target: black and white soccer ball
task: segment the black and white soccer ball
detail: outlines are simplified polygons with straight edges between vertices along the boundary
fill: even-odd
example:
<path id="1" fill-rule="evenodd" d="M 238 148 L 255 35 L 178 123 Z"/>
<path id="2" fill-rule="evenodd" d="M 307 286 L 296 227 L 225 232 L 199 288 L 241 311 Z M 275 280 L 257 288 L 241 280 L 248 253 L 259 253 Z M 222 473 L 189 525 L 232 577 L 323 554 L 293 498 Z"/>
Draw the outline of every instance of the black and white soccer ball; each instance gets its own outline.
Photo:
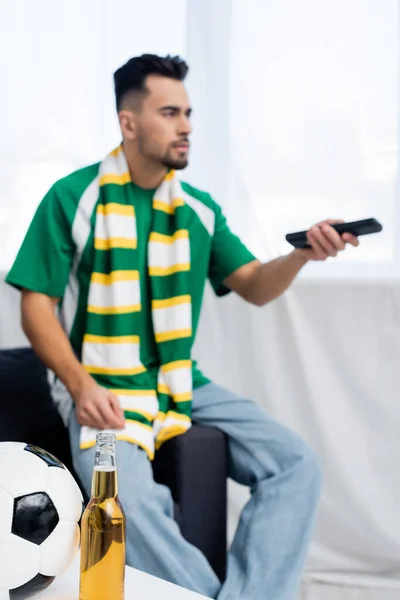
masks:
<path id="1" fill-rule="evenodd" d="M 46 588 L 62 573 L 69 567 L 79 549 L 80 541 L 80 520 L 83 509 L 83 500 L 81 492 L 73 476 L 59 460 L 40 448 L 23 443 L 3 442 L 0 446 L 0 600 L 23 600 Z"/>

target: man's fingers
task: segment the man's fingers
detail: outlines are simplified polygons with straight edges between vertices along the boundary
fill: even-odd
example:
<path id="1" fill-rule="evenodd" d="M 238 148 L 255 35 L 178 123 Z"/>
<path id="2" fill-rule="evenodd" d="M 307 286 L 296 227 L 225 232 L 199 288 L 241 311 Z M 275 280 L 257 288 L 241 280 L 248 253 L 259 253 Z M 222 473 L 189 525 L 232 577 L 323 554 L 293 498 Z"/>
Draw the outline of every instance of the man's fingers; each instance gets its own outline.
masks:
<path id="1" fill-rule="evenodd" d="M 313 238 L 307 232 L 307 236 L 308 242 L 311 247 L 310 252 L 313 252 L 312 256 L 311 256 L 313 260 L 324 260 L 327 258 L 327 254 L 320 244 L 319 245 L 318 241 Z"/>
<path id="2" fill-rule="evenodd" d="M 100 429 L 104 429 L 107 427 L 104 422 L 103 418 L 95 405 L 91 405 L 80 411 L 77 415 L 79 424 Z"/>
<path id="3" fill-rule="evenodd" d="M 85 425 L 99 429 L 122 429 L 125 425 L 124 414 L 119 402 L 118 397 L 106 388 L 97 385 L 87 390 L 76 401 L 78 422 L 82 425 Z"/>
<path id="4" fill-rule="evenodd" d="M 323 224 L 321 227 L 323 233 L 328 239 L 337 251 L 339 250 L 343 250 L 345 247 L 345 243 L 342 239 L 339 233 L 332 228 L 329 224 Z"/>
<path id="5" fill-rule="evenodd" d="M 342 234 L 342 240 L 346 243 L 348 243 L 356 247 L 359 245 L 359 241 L 357 237 L 349 233 L 346 233 Z"/>
<path id="6" fill-rule="evenodd" d="M 359 246 L 359 242 L 358 237 L 350 233 L 345 233 L 340 236 L 333 228 L 327 228 L 326 225 L 331 225 L 344 223 L 344 220 L 331 219 L 327 219 L 319 224 L 321 227 L 335 244 L 338 249 L 344 249 L 344 244 L 349 243 L 355 247 Z M 345 243 L 341 245 L 338 239 L 339 238 Z"/>
<path id="7" fill-rule="evenodd" d="M 306 258 L 313 260 L 324 260 L 329 257 L 336 257 L 338 253 L 344 249 L 346 244 L 350 244 L 355 247 L 359 245 L 359 241 L 357 237 L 349 233 L 339 234 L 332 226 L 336 224 L 343 224 L 345 221 L 341 219 L 327 219 L 310 228 L 307 233 L 307 239 L 311 249 L 302 251 L 306 253 Z"/>
<path id="8" fill-rule="evenodd" d="M 125 422 L 124 413 L 119 401 L 118 397 L 114 394 L 110 393 L 108 397 L 110 404 L 111 409 L 114 415 L 115 420 L 116 424 L 116 427 L 121 428 L 125 427 Z"/>
<path id="9" fill-rule="evenodd" d="M 78 420 L 81 425 L 85 425 L 96 428 L 101 430 L 106 429 L 118 429 L 124 427 L 124 422 L 115 413 L 107 397 L 103 397 L 100 402 L 97 403 L 93 402 L 87 405 L 77 414 Z"/>
<path id="10" fill-rule="evenodd" d="M 104 428 L 120 428 L 121 423 L 114 411 L 110 400 L 109 396 L 102 398 L 102 402 L 98 405 L 98 409 L 103 419 L 104 424 L 105 422 Z"/>
<path id="11" fill-rule="evenodd" d="M 336 256 L 337 251 L 333 244 L 327 239 L 318 226 L 313 226 L 309 231 L 307 237 L 313 248 L 321 257 L 321 259 L 325 258 L 328 256 Z"/>

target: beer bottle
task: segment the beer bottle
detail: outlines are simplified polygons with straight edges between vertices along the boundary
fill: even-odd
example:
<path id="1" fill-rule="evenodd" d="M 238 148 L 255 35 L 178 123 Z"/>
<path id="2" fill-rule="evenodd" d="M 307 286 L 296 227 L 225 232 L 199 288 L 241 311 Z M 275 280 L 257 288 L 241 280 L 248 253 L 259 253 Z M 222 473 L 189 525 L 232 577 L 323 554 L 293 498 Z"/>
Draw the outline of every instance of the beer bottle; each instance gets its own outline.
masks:
<path id="1" fill-rule="evenodd" d="M 96 438 L 96 447 L 95 462 L 92 480 L 91 498 L 83 514 L 81 522 L 81 542 L 80 585 L 79 600 L 124 600 L 126 537 L 126 524 L 125 515 L 118 496 L 118 483 L 115 448 L 115 434 L 106 432 L 99 432 Z"/>

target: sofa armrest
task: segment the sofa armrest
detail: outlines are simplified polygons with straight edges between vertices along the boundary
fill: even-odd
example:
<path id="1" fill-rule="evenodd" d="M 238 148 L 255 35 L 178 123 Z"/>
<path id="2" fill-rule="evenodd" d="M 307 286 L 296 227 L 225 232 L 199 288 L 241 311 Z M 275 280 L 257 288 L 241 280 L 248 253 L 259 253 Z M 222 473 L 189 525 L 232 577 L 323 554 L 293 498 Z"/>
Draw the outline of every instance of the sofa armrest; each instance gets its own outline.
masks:
<path id="1" fill-rule="evenodd" d="M 225 435 L 216 428 L 195 424 L 187 432 L 166 442 L 156 454 L 153 464 L 154 477 L 157 482 L 166 485 L 170 488 L 177 510 L 176 518 L 184 538 L 202 551 L 221 580 L 225 578 L 226 564 L 227 530 L 227 451 Z"/>

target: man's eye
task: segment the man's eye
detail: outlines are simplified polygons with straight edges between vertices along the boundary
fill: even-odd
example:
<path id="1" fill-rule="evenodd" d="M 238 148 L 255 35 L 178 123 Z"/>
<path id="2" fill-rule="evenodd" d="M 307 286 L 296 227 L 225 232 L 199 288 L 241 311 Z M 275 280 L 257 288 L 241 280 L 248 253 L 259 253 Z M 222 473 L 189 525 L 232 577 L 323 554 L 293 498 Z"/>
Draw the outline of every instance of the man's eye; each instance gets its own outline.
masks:
<path id="1" fill-rule="evenodd" d="M 171 117 L 175 115 L 175 112 L 172 110 L 167 110 L 169 111 L 164 111 L 164 116 Z"/>

